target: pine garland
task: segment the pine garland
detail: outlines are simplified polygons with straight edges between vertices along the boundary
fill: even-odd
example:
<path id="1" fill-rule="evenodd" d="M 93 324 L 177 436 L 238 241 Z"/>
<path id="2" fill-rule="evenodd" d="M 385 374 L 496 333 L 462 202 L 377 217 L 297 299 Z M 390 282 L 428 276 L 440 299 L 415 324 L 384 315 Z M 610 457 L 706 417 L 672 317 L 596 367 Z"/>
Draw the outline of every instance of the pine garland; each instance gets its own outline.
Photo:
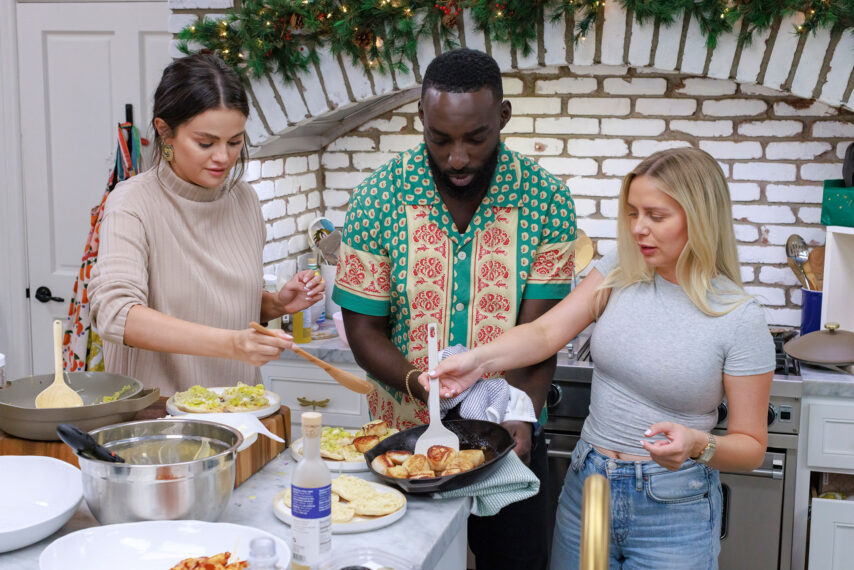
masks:
<path id="1" fill-rule="evenodd" d="M 277 72 L 286 81 L 293 81 L 319 60 L 317 49 L 329 47 L 333 54 L 348 56 L 356 63 L 385 74 L 391 69 L 406 72 L 416 57 L 418 41 L 437 36 L 446 50 L 459 45 L 459 16 L 468 9 L 476 29 L 483 32 L 492 42 L 508 44 L 525 57 L 537 47 L 537 22 L 544 19 L 574 21 L 573 35 L 575 43 L 584 39 L 604 12 L 605 0 L 242 0 L 237 8 L 231 10 L 220 20 L 202 19 L 178 32 L 179 48 L 185 53 L 206 49 L 218 54 L 240 74 L 259 77 L 265 73 Z M 654 22 L 670 26 L 679 15 L 697 19 L 709 47 L 713 49 L 720 34 L 732 32 L 735 24 L 741 20 L 740 39 L 748 44 L 754 35 L 770 28 L 776 19 L 802 12 L 805 22 L 795 28 L 798 34 L 813 33 L 822 28 L 840 27 L 850 31 L 854 26 L 854 0 L 606 0 L 619 2 L 640 23 Z"/>

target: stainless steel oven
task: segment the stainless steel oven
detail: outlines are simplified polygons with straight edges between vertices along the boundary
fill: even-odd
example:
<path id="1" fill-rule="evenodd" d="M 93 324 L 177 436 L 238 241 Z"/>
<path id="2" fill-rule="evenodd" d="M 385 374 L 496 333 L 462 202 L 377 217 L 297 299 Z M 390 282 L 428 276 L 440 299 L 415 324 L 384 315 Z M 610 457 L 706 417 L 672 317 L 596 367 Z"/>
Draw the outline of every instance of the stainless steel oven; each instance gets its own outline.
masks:
<path id="1" fill-rule="evenodd" d="M 768 413 L 769 431 L 768 447 L 762 467 L 750 472 L 721 472 L 721 480 L 724 499 L 719 563 L 721 570 L 790 570 L 791 561 L 795 476 L 797 461 L 797 435 L 800 418 L 801 383 L 797 367 L 787 360 L 775 374 Z M 572 452 L 579 438 L 583 422 L 588 412 L 593 365 L 588 361 L 578 361 L 576 352 L 560 351 L 554 380 L 548 398 L 549 418 L 545 428 L 549 460 L 550 519 L 553 527 L 555 510 Z M 719 409 L 719 420 L 715 433 L 724 435 L 727 425 L 725 401 Z"/>

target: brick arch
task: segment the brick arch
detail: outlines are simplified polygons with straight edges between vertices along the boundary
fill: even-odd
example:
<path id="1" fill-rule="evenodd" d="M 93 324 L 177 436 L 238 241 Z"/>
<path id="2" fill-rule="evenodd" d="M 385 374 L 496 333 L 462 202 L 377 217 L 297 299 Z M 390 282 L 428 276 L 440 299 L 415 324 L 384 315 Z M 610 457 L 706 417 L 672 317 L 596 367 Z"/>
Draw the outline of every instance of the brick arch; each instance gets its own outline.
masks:
<path id="1" fill-rule="evenodd" d="M 794 26 L 802 22 L 802 15 L 777 20 L 769 30 L 757 35 L 749 45 L 739 41 L 737 32 L 720 36 L 714 51 L 707 48 L 697 20 L 678 17 L 670 27 L 649 22 L 642 25 L 632 19 L 618 2 L 606 2 L 603 17 L 585 39 L 574 45 L 571 38 L 572 21 L 538 22 L 538 46 L 526 56 L 503 44 L 490 44 L 465 12 L 459 22 L 461 45 L 490 52 L 504 72 L 563 66 L 578 68 L 610 66 L 666 72 L 752 83 L 838 108 L 854 109 L 854 36 L 851 30 L 820 30 L 815 34 L 795 35 Z M 406 73 L 382 74 L 353 65 L 349 59 L 324 50 L 313 72 L 300 77 L 296 83 L 286 84 L 272 75 L 251 82 L 251 94 L 254 104 L 247 129 L 257 157 L 272 156 L 298 151 L 319 150 L 332 140 L 376 116 L 418 98 L 421 71 L 437 53 L 439 42 L 427 37 L 418 45 L 417 60 Z"/>

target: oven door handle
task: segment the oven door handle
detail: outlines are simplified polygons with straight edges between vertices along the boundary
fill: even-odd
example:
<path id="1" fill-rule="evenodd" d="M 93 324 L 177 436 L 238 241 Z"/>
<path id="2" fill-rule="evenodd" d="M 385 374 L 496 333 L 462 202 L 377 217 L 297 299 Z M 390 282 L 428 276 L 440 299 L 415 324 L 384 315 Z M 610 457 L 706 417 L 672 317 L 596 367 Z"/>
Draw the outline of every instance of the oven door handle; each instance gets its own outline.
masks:
<path id="1" fill-rule="evenodd" d="M 554 457 L 564 459 L 571 459 L 572 453 L 571 451 L 565 451 L 550 449 L 546 452 L 549 457 Z"/>
<path id="2" fill-rule="evenodd" d="M 762 468 L 758 468 L 753 470 L 749 472 L 741 472 L 737 475 L 742 475 L 755 477 L 766 478 L 778 479 L 779 480 L 783 479 L 783 470 L 775 468 L 769 469 Z"/>

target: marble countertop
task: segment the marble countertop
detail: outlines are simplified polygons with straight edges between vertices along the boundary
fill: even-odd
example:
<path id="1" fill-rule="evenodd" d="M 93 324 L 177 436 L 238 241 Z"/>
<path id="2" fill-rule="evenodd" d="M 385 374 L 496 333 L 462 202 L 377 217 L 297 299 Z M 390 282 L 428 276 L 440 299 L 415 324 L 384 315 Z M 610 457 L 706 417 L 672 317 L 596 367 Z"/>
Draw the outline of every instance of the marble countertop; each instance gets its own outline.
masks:
<path id="1" fill-rule="evenodd" d="M 335 329 L 330 322 L 331 332 L 336 335 L 331 338 L 320 340 L 314 340 L 309 343 L 296 345 L 307 352 L 329 363 L 350 363 L 355 364 L 355 359 L 351 350 L 347 344 L 339 337 L 334 333 Z M 289 350 L 284 350 L 278 361 L 301 360 L 301 357 Z"/>
<path id="2" fill-rule="evenodd" d="M 436 500 L 421 496 L 407 495 L 407 511 L 401 519 L 386 527 L 363 533 L 332 535 L 333 553 L 360 548 L 377 548 L 417 563 L 417 567 L 432 568 L 436 566 L 458 534 L 465 530 L 470 507 L 470 498 Z M 290 544 L 291 538 L 290 527 L 279 520 L 274 514 L 273 503 L 275 495 L 288 487 L 294 463 L 287 450 L 236 489 L 233 493 L 226 510 L 219 521 L 250 526 L 268 531 Z M 84 500 L 72 519 L 56 533 L 28 547 L 0 555 L 0 569 L 37 570 L 39 555 L 51 542 L 64 535 L 97 525 Z M 369 472 L 348 473 L 367 480 L 380 481 Z"/>
<path id="3" fill-rule="evenodd" d="M 803 396 L 816 396 L 837 397 L 854 398 L 854 375 L 837 370 L 833 370 L 825 368 L 812 366 L 801 364 L 801 373 L 803 385 Z"/>

